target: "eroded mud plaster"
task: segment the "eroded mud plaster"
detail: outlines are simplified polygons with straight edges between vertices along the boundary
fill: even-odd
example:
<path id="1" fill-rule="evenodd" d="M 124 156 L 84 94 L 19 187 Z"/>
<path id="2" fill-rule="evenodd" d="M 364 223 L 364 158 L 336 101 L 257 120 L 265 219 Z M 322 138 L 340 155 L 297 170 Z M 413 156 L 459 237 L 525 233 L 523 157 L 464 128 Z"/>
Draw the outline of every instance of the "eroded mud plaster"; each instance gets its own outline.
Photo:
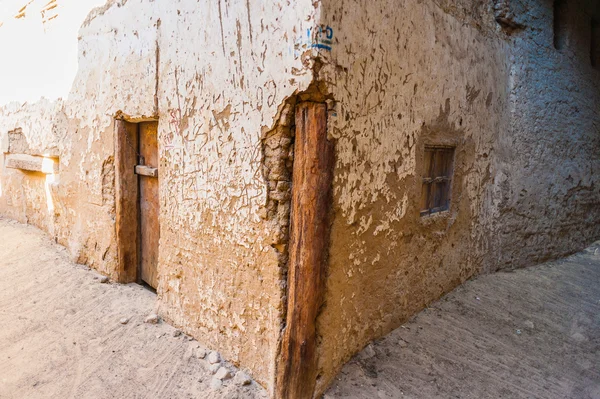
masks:
<path id="1" fill-rule="evenodd" d="M 294 113 L 297 100 L 295 96 L 285 101 L 281 109 L 280 116 L 275 126 L 264 134 L 261 140 L 262 162 L 262 173 L 268 188 L 266 204 L 259 212 L 262 219 L 269 220 L 274 224 L 274 230 L 275 234 L 272 238 L 272 245 L 278 253 L 281 274 L 281 281 L 285 282 L 285 272 L 287 267 L 289 234 L 291 189 L 292 179 L 294 128 Z"/>
<path id="2" fill-rule="evenodd" d="M 286 167 L 284 163 L 288 137 L 285 104 L 294 93 L 306 89 L 312 79 L 312 71 L 305 65 L 303 53 L 309 48 L 299 38 L 305 30 L 313 26 L 318 9 L 310 2 L 231 2 L 213 1 L 199 7 L 194 2 L 180 2 L 177 7 L 170 6 L 161 11 L 159 84 L 158 101 L 161 116 L 159 123 L 161 171 L 165 184 L 161 186 L 161 239 L 159 297 L 161 311 L 165 316 L 214 347 L 219 347 L 227 358 L 251 370 L 258 380 L 269 385 L 273 378 L 276 352 L 282 323 L 284 286 L 281 259 L 285 239 L 284 218 L 276 215 L 286 211 Z M 279 149 L 273 154 L 266 150 L 274 146 L 273 140 L 278 141 Z M 203 45 L 191 47 L 188 43 L 200 40 Z"/>
<path id="3" fill-rule="evenodd" d="M 160 168 L 160 226 L 158 305 L 161 315 L 249 372 L 272 390 L 284 316 L 291 168 L 293 157 L 293 108 L 298 101 L 311 100 L 328 103 L 328 137 L 336 142 L 332 234 L 326 300 L 316 326 L 320 337 L 318 393 L 323 391 L 344 362 L 370 340 L 384 334 L 435 299 L 477 273 L 528 264 L 574 251 L 600 236 L 599 148 L 598 71 L 589 66 L 585 28 L 598 12 L 594 1 L 582 1 L 569 18 L 575 28 L 566 40 L 568 49 L 557 53 L 552 44 L 552 2 L 548 0 L 509 1 L 460 0 L 390 1 L 343 0 L 258 1 L 236 0 L 172 1 L 112 0 L 90 13 L 79 31 L 79 68 L 68 97 L 0 107 L 0 213 L 40 226 L 71 251 L 74 258 L 116 279 L 114 134 L 116 117 L 131 122 L 158 120 Z M 455 146 L 455 164 L 450 211 L 424 218 L 419 213 L 423 167 L 423 150 L 426 145 Z M 16 152 L 57 159 L 60 174 L 47 175 L 5 168 L 4 155 Z"/>
<path id="4" fill-rule="evenodd" d="M 60 229 L 57 225 L 61 215 L 62 204 L 52 198 L 58 190 L 59 174 L 45 174 L 28 171 L 27 172 L 6 168 L 5 161 L 5 154 L 23 154 L 44 157 L 53 163 L 60 154 L 61 135 L 67 123 L 63 110 L 63 101 L 54 101 L 42 100 L 35 104 L 24 104 L 12 103 L 0 108 L 0 139 L 1 143 L 0 154 L 2 177 L 0 189 L 0 208 L 4 214 L 22 222 L 30 223 L 43 229 L 55 236 L 60 235 Z"/>
<path id="5" fill-rule="evenodd" d="M 314 26 L 320 8 L 312 2 L 191 1 L 154 2 L 130 0 L 110 2 L 89 14 L 79 31 L 79 69 L 68 98 L 56 102 L 1 108 L 0 130 L 4 142 L 8 132 L 20 128 L 36 153 L 56 146 L 60 162 L 60 181 L 52 195 L 56 207 L 52 215 L 42 208 L 46 198 L 42 180 L 20 171 L 2 171 L 2 213 L 43 226 L 71 251 L 74 258 L 116 278 L 114 178 L 114 142 L 115 116 L 132 122 L 159 119 L 161 230 L 158 299 L 160 314 L 249 371 L 267 386 L 274 374 L 274 359 L 282 325 L 283 313 L 285 250 L 289 189 L 290 126 L 285 123 L 286 102 L 312 82 L 313 72 L 307 59 L 312 43 L 303 33 Z M 30 127 L 31 123 L 44 124 L 38 128 Z"/>
<path id="6" fill-rule="evenodd" d="M 598 167 L 598 115 L 591 112 L 598 104 L 598 78 L 588 65 L 567 63 L 569 72 L 551 67 L 558 57 L 551 47 L 552 18 L 550 1 L 533 1 L 515 6 L 503 1 L 495 10 L 491 2 L 477 1 L 369 2 L 332 0 L 324 3 L 322 19 L 332 37 L 331 51 L 325 53 L 319 79 L 325 82 L 336 101 L 329 118 L 329 134 L 337 140 L 334 213 L 327 296 L 318 324 L 320 339 L 320 378 L 317 393 L 322 392 L 345 361 L 370 340 L 390 331 L 411 315 L 478 272 L 522 265 L 560 256 L 598 238 L 598 183 L 593 181 Z M 450 211 L 428 217 L 419 216 L 424 145 L 455 146 L 455 162 Z M 517 36 L 536 17 L 536 30 Z M 589 3 L 586 11 L 579 11 L 580 18 L 590 18 Z M 560 75 L 559 84 L 556 88 L 550 83 Z M 542 52 L 537 37 L 545 41 Z M 556 174 L 564 175 L 563 181 L 556 181 Z M 530 130 L 540 132 L 534 140 Z M 530 171 L 539 170 L 544 177 Z"/>

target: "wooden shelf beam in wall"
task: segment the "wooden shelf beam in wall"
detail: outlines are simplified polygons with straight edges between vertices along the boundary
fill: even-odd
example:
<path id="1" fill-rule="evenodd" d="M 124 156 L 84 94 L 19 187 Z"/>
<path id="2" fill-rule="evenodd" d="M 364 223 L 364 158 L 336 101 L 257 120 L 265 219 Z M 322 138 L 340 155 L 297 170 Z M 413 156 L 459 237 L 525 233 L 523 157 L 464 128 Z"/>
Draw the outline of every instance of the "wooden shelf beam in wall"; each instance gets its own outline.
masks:
<path id="1" fill-rule="evenodd" d="M 22 154 L 7 154 L 5 157 L 5 166 L 8 168 L 17 169 L 25 171 L 36 172 L 47 174 L 55 174 L 59 173 L 59 162 L 54 158 Z"/>
<path id="2" fill-rule="evenodd" d="M 327 139 L 327 106 L 321 103 L 305 102 L 296 106 L 296 133 L 295 138 L 290 229 L 287 313 L 277 370 L 276 396 L 281 399 L 313 399 L 317 376 L 317 342 L 316 319 L 324 297 L 328 249 L 330 244 L 330 208 L 332 200 L 332 184 L 334 164 L 334 143 Z"/>

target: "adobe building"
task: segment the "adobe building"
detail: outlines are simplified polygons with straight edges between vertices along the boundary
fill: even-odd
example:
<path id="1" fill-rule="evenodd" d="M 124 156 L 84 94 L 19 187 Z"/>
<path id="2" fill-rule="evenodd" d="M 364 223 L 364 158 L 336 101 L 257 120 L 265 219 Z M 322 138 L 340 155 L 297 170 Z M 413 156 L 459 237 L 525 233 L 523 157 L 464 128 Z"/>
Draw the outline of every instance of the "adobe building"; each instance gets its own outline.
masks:
<path id="1" fill-rule="evenodd" d="M 426 0 L 422 1 L 310 0 L 154 0 L 4 0 L 0 16 L 0 47 L 4 53 L 0 73 L 0 215 L 38 226 L 70 251 L 73 258 L 122 283 L 144 282 L 156 289 L 159 315 L 251 373 L 276 398 L 308 398 L 322 394 L 344 363 L 369 342 L 399 326 L 404 320 L 476 274 L 529 265 L 569 254 L 600 238 L 600 8 L 595 0 Z"/>

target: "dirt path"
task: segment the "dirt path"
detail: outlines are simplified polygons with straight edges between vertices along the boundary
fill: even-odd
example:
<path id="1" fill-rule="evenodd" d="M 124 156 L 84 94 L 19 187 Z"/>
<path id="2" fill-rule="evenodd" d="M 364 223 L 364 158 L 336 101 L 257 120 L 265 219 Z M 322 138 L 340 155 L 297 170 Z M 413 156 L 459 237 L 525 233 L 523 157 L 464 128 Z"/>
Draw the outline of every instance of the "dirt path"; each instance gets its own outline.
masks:
<path id="1" fill-rule="evenodd" d="M 538 398 L 542 399 L 589 398 L 600 399 L 600 241 L 583 252 L 563 260 L 522 270 L 483 276 L 467 283 L 431 306 L 403 326 L 364 350 L 345 366 L 324 398 L 474 398 Z"/>
<path id="2" fill-rule="evenodd" d="M 243 385 L 240 377 L 227 380 L 219 388 L 213 377 L 208 360 L 199 358 L 204 348 L 183 334 L 176 336 L 175 329 L 165 323 L 149 324 L 144 322 L 147 315 L 153 312 L 156 295 L 137 285 L 102 284 L 98 274 L 82 266 L 73 265 L 69 260 L 65 249 L 53 243 L 40 230 L 0 218 L 0 399 L 77 398 L 267 398 L 266 392 L 255 383 Z M 122 318 L 129 318 L 127 324 L 120 324 Z"/>
<path id="3" fill-rule="evenodd" d="M 567 259 L 523 270 L 480 277 L 459 288 L 384 338 L 369 346 L 346 365 L 324 398 L 545 398 L 600 398 L 600 242 L 583 252 Z M 212 386 L 214 378 L 208 361 L 197 356 L 205 350 L 185 335 L 174 336 L 175 329 L 164 323 L 148 324 L 143 321 L 154 309 L 155 295 L 138 285 L 101 284 L 98 273 L 70 262 L 65 249 L 53 243 L 40 230 L 0 218 L 0 399 L 50 398 L 267 398 L 265 391 L 254 383 L 246 386 L 230 378 L 221 386 Z M 128 324 L 120 324 L 121 318 L 129 318 Z"/>

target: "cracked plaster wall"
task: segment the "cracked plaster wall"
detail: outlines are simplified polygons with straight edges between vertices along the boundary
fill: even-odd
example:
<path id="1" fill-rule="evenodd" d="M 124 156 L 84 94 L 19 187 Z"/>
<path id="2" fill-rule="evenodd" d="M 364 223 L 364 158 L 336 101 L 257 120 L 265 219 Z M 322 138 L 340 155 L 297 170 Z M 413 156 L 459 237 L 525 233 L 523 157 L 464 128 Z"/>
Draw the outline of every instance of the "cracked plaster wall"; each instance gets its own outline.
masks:
<path id="1" fill-rule="evenodd" d="M 60 243 L 70 246 L 74 259 L 94 265 L 101 269 L 110 247 L 110 238 L 102 230 L 109 230 L 110 225 L 106 225 L 107 217 L 97 226 L 103 226 L 99 233 L 87 233 L 86 219 L 95 219 L 96 210 L 85 212 L 79 209 L 79 201 L 74 197 L 89 196 L 85 189 L 80 189 L 81 183 L 68 163 L 73 146 L 73 129 L 66 113 L 67 96 L 70 90 L 78 67 L 77 56 L 77 32 L 83 20 L 92 7 L 102 4 L 103 0 L 61 0 L 51 14 L 60 13 L 60 18 L 45 22 L 41 11 L 47 2 L 40 0 L 26 1 L 6 0 L 0 10 L 0 47 L 9 62 L 3 62 L 0 66 L 0 147 L 0 210 L 3 214 L 24 222 L 28 222 L 44 229 Z M 19 132 L 21 144 L 11 151 L 25 152 L 32 155 L 60 157 L 64 173 L 51 176 L 5 168 L 4 155 L 9 149 L 9 132 Z M 24 5 L 24 11 L 18 19 L 14 17 Z M 90 165 L 86 174 L 94 173 L 94 167 Z M 101 212 L 98 218 L 102 219 L 108 212 Z"/>
<path id="2" fill-rule="evenodd" d="M 598 131 L 598 77 L 585 58 L 585 34 L 577 33 L 579 61 L 567 54 L 557 55 L 552 47 L 551 1 L 502 2 L 502 10 L 487 1 L 435 1 L 403 2 L 329 0 L 323 4 L 322 23 L 330 25 L 335 37 L 331 52 L 321 54 L 323 66 L 319 74 L 336 102 L 329 118 L 329 133 L 336 141 L 335 201 L 326 300 L 318 320 L 320 351 L 318 393 L 323 391 L 342 365 L 369 341 L 383 335 L 434 300 L 479 272 L 526 265 L 573 252 L 600 237 L 597 174 L 600 135 Z M 423 218 L 419 215 L 424 144 L 441 144 L 457 146 L 450 212 Z M 581 2 L 575 17 L 574 25 L 585 26 L 593 2 Z M 500 11 L 515 24 L 496 23 Z"/>
<path id="3" fill-rule="evenodd" d="M 36 103 L 28 103 L 22 104 L 12 103 L 0 108 L 0 173 L 0 211 L 7 216 L 25 223 L 30 223 L 45 230 L 55 237 L 61 234 L 61 229 L 58 222 L 60 217 L 62 204 L 54 198 L 58 190 L 59 174 L 49 175 L 33 172 L 24 172 L 5 167 L 4 157 L 9 151 L 25 154 L 50 157 L 58 156 L 61 130 L 65 128 L 66 121 L 62 112 L 62 101 L 51 101 L 43 99 Z"/>
<path id="4" fill-rule="evenodd" d="M 250 369 L 258 380 L 270 386 L 274 375 L 274 363 L 282 320 L 284 282 L 278 250 L 272 247 L 280 242 L 278 220 L 268 210 L 268 175 L 263 168 L 263 140 L 280 120 L 280 106 L 297 91 L 306 89 L 312 79 L 312 71 L 303 62 L 307 44 L 302 39 L 303 32 L 314 25 L 318 10 L 311 1 L 286 2 L 208 1 L 202 9 L 194 2 L 180 2 L 161 11 L 159 105 L 162 116 L 159 123 L 161 173 L 166 184 L 161 185 L 161 238 L 159 295 L 162 313 L 179 325 L 221 350 L 227 358 Z M 199 45 L 189 46 L 195 40 Z"/>
<path id="5" fill-rule="evenodd" d="M 495 22 L 499 10 L 484 0 L 399 2 L 330 0 L 322 2 L 177 1 L 165 2 L 133 0 L 109 2 L 89 15 L 79 32 L 79 68 L 69 95 L 63 99 L 6 105 L 0 109 L 0 138 L 4 148 L 8 132 L 21 128 L 33 153 L 51 152 L 60 157 L 60 178 L 49 186 L 55 206 L 47 213 L 42 204 L 47 198 L 46 182 L 35 176 L 2 168 L 0 212 L 39 225 L 68 247 L 76 259 L 112 276 L 115 267 L 113 139 L 114 117 L 119 111 L 131 122 L 159 118 L 161 229 L 158 296 L 161 314 L 254 374 L 264 385 L 272 384 L 278 339 L 283 321 L 285 238 L 290 129 L 287 106 L 312 82 L 315 57 L 320 85 L 329 91 L 329 134 L 336 142 L 333 223 L 327 298 L 318 322 L 320 338 L 319 391 L 323 390 L 344 362 L 370 340 L 382 335 L 435 299 L 478 272 L 527 264 L 573 251 L 598 236 L 598 189 L 598 72 L 585 65 L 585 34 L 573 34 L 571 50 L 558 55 L 552 48 L 551 2 L 545 0 L 521 2 L 513 14 L 504 0 L 501 14 L 515 19 L 517 28 L 508 36 Z M 450 212 L 424 219 L 418 213 L 424 144 L 456 145 L 456 167 Z M 572 16 L 581 26 L 592 7 L 592 1 Z"/>
<path id="6" fill-rule="evenodd" d="M 30 144 L 40 150 L 55 147 L 60 160 L 60 180 L 52 195 L 57 208 L 50 214 L 40 206 L 45 195 L 36 179 L 20 171 L 2 171 L 1 213 L 27 221 L 30 214 L 44 220 L 38 224 L 69 248 L 75 259 L 115 278 L 114 116 L 118 114 L 131 122 L 159 118 L 159 132 L 161 229 L 159 269 L 158 303 L 161 315 L 249 371 L 265 386 L 272 383 L 277 345 L 282 325 L 285 282 L 282 261 L 282 217 L 269 211 L 273 199 L 281 202 L 285 213 L 284 183 L 271 188 L 267 181 L 278 174 L 262 168 L 265 148 L 282 149 L 282 159 L 289 157 L 289 143 L 272 141 L 287 118 L 283 105 L 299 91 L 306 89 L 312 80 L 311 62 L 306 58 L 311 42 L 303 33 L 314 25 L 320 9 L 311 1 L 202 1 L 111 1 L 91 12 L 79 30 L 79 67 L 69 95 L 63 99 L 0 107 L 0 132 L 5 142 L 9 131 L 20 127 Z M 38 184 L 32 193 L 21 183 Z M 35 209 L 23 211 L 28 203 L 37 204 Z"/>

